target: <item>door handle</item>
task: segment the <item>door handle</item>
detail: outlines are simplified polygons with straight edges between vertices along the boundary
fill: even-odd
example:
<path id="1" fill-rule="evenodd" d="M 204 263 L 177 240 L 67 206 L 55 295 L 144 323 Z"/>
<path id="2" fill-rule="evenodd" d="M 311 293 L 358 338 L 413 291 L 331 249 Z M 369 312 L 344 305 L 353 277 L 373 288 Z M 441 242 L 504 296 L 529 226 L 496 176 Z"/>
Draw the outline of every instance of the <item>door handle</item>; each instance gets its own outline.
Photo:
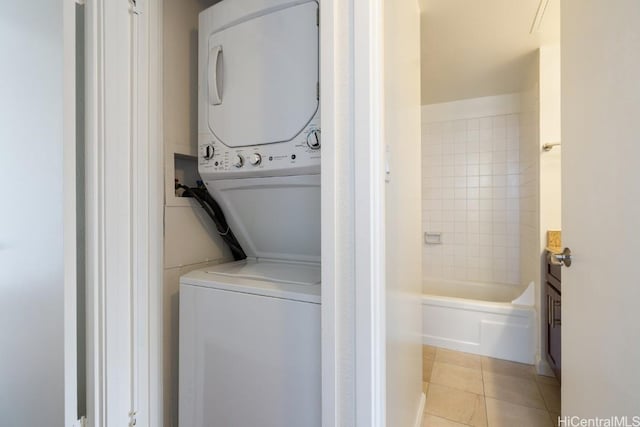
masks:
<path id="1" fill-rule="evenodd" d="M 220 44 L 209 50 L 207 73 L 208 99 L 210 105 L 219 105 L 223 102 L 220 93 L 220 89 L 218 85 L 218 67 L 219 59 L 222 53 L 222 47 Z"/>
<path id="2" fill-rule="evenodd" d="M 550 252 L 548 254 L 548 259 L 550 264 L 555 265 L 563 265 L 567 267 L 570 267 L 572 263 L 572 254 L 570 248 L 564 248 L 563 252 L 559 254 L 554 254 Z"/>
<path id="3" fill-rule="evenodd" d="M 560 308 L 561 302 L 556 300 L 554 300 L 553 303 L 553 310 L 552 323 L 552 327 L 554 328 L 557 326 L 561 326 L 561 319 L 557 318 L 556 315 L 556 307 Z"/>

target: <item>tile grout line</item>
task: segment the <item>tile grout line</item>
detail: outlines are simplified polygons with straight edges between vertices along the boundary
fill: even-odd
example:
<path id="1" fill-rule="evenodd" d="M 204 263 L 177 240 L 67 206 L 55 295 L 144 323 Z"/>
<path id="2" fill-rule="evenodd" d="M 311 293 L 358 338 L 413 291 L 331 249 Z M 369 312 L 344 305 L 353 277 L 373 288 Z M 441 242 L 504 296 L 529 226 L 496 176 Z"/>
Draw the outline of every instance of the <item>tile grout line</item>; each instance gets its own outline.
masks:
<path id="1" fill-rule="evenodd" d="M 537 388 L 541 396 L 546 409 L 549 417 L 553 426 L 557 425 L 556 424 L 552 415 L 548 403 L 547 405 L 547 401 L 545 398 L 540 384 L 536 378 L 535 380 Z"/>
<path id="2" fill-rule="evenodd" d="M 485 416 L 487 427 L 491 427 L 489 425 L 488 411 L 487 404 L 487 400 L 485 383 L 483 362 L 482 355 L 480 358 L 480 367 L 482 380 L 483 388 L 483 398 L 484 402 Z"/>

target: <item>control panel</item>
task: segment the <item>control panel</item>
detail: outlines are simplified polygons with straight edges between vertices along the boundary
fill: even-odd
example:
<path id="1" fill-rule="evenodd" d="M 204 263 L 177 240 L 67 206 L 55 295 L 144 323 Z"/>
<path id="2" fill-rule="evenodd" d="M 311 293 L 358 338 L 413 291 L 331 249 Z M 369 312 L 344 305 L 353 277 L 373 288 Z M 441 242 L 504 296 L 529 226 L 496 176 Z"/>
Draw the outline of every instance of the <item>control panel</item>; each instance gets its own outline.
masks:
<path id="1" fill-rule="evenodd" d="M 321 132 L 317 117 L 291 141 L 259 145 L 250 145 L 243 147 L 228 147 L 218 140 L 211 133 L 200 134 L 199 139 L 198 170 L 203 180 L 212 179 L 226 179 L 248 177 L 277 176 L 303 174 L 312 174 L 320 172 L 321 145 Z"/>

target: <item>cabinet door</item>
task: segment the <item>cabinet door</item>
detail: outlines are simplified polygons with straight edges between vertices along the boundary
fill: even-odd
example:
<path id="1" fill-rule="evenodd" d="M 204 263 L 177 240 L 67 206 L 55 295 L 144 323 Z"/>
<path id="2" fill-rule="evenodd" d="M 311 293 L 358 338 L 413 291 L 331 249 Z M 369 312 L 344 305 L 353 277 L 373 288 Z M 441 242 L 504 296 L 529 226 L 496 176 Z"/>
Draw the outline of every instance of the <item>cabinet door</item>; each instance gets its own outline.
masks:
<path id="1" fill-rule="evenodd" d="M 561 355 L 561 296 L 549 285 L 547 285 L 547 297 L 546 301 L 547 307 L 547 328 L 548 332 L 547 347 L 547 351 L 548 359 L 557 376 L 560 377 Z"/>

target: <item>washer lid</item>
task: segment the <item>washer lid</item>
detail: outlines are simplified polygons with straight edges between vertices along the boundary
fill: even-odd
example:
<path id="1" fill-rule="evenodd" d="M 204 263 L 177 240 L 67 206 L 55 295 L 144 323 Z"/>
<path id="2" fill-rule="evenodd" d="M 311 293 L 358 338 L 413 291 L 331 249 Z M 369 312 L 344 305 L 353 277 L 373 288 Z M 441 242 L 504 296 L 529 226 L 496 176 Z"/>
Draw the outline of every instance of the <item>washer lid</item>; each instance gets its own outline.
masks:
<path id="1" fill-rule="evenodd" d="M 259 261 L 238 262 L 218 265 L 204 270 L 209 274 L 213 274 L 217 276 L 221 276 L 266 281 L 283 284 L 288 284 L 308 286 L 319 285 L 321 281 L 321 270 L 319 264 L 290 263 L 275 261 Z"/>
<path id="2" fill-rule="evenodd" d="M 196 286 L 206 288 L 265 296 L 319 304 L 321 293 L 320 275 L 321 271 L 319 264 L 309 263 L 294 263 L 277 261 L 248 259 L 246 260 L 217 265 L 190 272 L 181 277 L 180 281 L 181 285 Z"/>

